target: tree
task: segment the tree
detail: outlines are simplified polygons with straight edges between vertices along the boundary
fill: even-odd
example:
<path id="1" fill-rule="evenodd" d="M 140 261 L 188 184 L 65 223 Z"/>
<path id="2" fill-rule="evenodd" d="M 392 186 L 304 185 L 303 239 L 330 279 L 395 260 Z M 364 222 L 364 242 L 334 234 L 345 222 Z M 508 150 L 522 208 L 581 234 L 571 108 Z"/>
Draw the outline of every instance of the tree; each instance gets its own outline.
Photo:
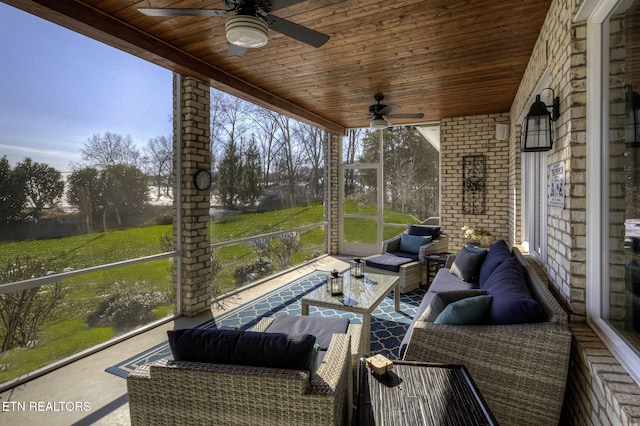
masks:
<path id="1" fill-rule="evenodd" d="M 76 208 L 84 216 L 86 232 L 88 233 L 93 232 L 93 214 L 100 209 L 100 184 L 99 173 L 97 169 L 92 167 L 85 167 L 85 168 L 73 170 L 67 179 L 67 199 L 70 205 Z"/>
<path id="2" fill-rule="evenodd" d="M 347 164 L 354 164 L 356 160 L 356 151 L 358 150 L 358 146 L 365 131 L 364 129 L 350 129 L 347 136 L 346 158 L 345 159 Z M 350 195 L 354 193 L 355 187 L 355 171 L 352 167 L 344 170 L 344 191 L 345 195 Z"/>
<path id="3" fill-rule="evenodd" d="M 211 92 L 210 123 L 211 129 L 210 134 L 211 139 L 212 169 L 219 158 L 221 159 L 226 151 L 226 145 L 230 140 L 237 145 L 246 132 L 250 121 L 251 104 L 241 99 L 214 89 Z"/>
<path id="4" fill-rule="evenodd" d="M 271 184 L 272 178 L 271 170 L 278 154 L 278 148 L 277 144 L 278 130 L 277 113 L 261 107 L 255 106 L 252 115 L 254 121 L 254 125 L 257 126 L 256 138 L 259 142 L 261 149 L 261 154 L 263 165 L 263 187 L 266 188 Z"/>
<path id="5" fill-rule="evenodd" d="M 145 154 L 144 159 L 149 175 L 153 176 L 157 190 L 157 197 L 160 198 L 163 188 L 165 195 L 170 195 L 172 186 L 173 176 L 173 149 L 172 142 L 169 137 L 163 136 L 159 136 L 149 140 L 144 150 Z"/>
<path id="6" fill-rule="evenodd" d="M 322 199 L 322 185 L 324 154 L 323 144 L 325 133 L 320 129 L 311 125 L 300 123 L 298 130 L 299 139 L 303 146 L 307 161 L 309 165 L 307 177 L 307 183 L 311 193 L 311 198 L 314 200 Z"/>
<path id="7" fill-rule="evenodd" d="M 6 155 L 0 159 L 0 223 L 10 223 L 22 219 L 22 215 L 23 207 L 26 202 L 26 194 L 25 189 L 26 175 L 21 171 L 12 169 Z"/>
<path id="8" fill-rule="evenodd" d="M 123 223 L 122 216 L 135 216 L 144 210 L 148 204 L 149 189 L 147 175 L 135 166 L 114 165 L 108 167 L 101 171 L 91 167 L 74 170 L 68 178 L 67 198 L 69 203 L 76 208 L 85 216 L 87 232 L 92 232 L 94 215 L 102 215 L 103 229 L 107 230 L 107 215 L 114 212 L 118 226 Z"/>
<path id="9" fill-rule="evenodd" d="M 298 175 L 302 165 L 300 148 L 296 142 L 294 135 L 297 132 L 295 127 L 297 122 L 290 118 L 282 115 L 277 115 L 277 121 L 280 133 L 280 137 L 279 144 L 280 148 L 279 165 L 287 181 L 287 189 L 290 206 L 295 206 L 295 192 Z"/>
<path id="10" fill-rule="evenodd" d="M 239 184 L 239 178 L 241 175 L 241 158 L 235 141 L 232 139 L 227 143 L 224 155 L 219 164 L 218 171 L 218 178 L 217 191 L 222 205 L 226 207 L 234 207 L 238 199 L 240 185 Z"/>
<path id="11" fill-rule="evenodd" d="M 122 164 L 128 166 L 140 166 L 141 156 L 133 141 L 129 135 L 125 136 L 108 132 L 102 136 L 98 135 L 94 135 L 86 141 L 81 152 L 81 158 L 86 161 L 91 165 L 99 169 L 103 169 L 107 167 Z"/>
<path id="12" fill-rule="evenodd" d="M 64 181 L 60 172 L 54 168 L 46 164 L 34 162 L 28 157 L 21 162 L 17 164 L 16 169 L 21 171 L 25 176 L 25 185 L 26 205 L 28 209 L 28 215 L 37 220 L 41 217 L 45 209 L 52 208 L 59 202 L 64 192 Z"/>
<path id="13" fill-rule="evenodd" d="M 401 126 L 385 129 L 383 135 L 382 159 L 384 166 L 385 189 L 383 193 L 385 197 L 385 203 L 398 210 L 425 218 L 437 214 L 438 210 L 439 164 L 439 152 L 412 126 Z M 361 162 L 379 162 L 379 135 L 374 132 L 368 132 L 363 138 L 363 153 Z M 362 178 L 366 186 L 374 185 L 373 176 L 363 174 Z"/>
<path id="14" fill-rule="evenodd" d="M 242 164 L 240 183 L 240 199 L 243 204 L 248 205 L 254 205 L 258 198 L 262 192 L 261 175 L 262 175 L 260 154 L 254 139 L 252 139 L 244 156 L 244 160 Z"/>
<path id="15" fill-rule="evenodd" d="M 148 204 L 148 193 L 149 189 L 148 184 L 147 177 L 141 170 L 134 166 L 120 165 L 112 165 L 108 167 L 100 173 L 100 188 L 99 192 L 103 216 L 103 229 L 107 229 L 106 217 L 108 212 L 112 211 L 116 214 L 117 224 L 122 225 L 122 215 L 128 216 L 137 214 L 145 209 Z"/>

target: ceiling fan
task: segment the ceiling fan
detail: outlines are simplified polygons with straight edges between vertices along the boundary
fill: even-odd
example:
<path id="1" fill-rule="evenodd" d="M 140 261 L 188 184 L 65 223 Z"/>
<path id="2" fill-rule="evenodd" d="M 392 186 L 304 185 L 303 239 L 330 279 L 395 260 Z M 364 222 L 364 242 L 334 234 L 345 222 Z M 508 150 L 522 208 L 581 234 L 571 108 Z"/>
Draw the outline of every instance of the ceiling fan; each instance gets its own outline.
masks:
<path id="1" fill-rule="evenodd" d="M 389 119 L 391 118 L 412 119 L 420 119 L 424 117 L 423 113 L 394 114 L 393 112 L 399 110 L 399 106 L 392 104 L 388 105 L 380 104 L 384 98 L 384 96 L 380 94 L 376 94 L 374 97 L 377 103 L 369 106 L 368 116 L 373 118 L 370 123 L 370 127 L 374 129 L 383 129 L 393 125 Z"/>
<path id="2" fill-rule="evenodd" d="M 306 0 L 223 0 L 226 9 L 165 8 L 139 8 L 138 10 L 145 15 L 159 17 L 190 16 L 208 17 L 219 16 L 229 16 L 230 13 L 235 13 L 225 22 L 226 37 L 230 43 L 229 56 L 243 56 L 249 48 L 256 48 L 264 46 L 268 40 L 268 28 L 317 48 L 322 46 L 329 40 L 329 36 L 274 15 L 270 15 L 270 12 L 299 3 Z"/>

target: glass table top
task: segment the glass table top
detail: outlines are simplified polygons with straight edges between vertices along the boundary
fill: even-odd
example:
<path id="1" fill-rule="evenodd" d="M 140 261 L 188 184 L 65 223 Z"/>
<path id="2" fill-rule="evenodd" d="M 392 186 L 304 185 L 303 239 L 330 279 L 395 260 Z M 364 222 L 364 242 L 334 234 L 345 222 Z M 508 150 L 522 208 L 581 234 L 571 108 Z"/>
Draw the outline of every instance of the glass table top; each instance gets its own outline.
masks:
<path id="1" fill-rule="evenodd" d="M 313 304 L 317 302 L 324 304 L 332 304 L 342 306 L 346 308 L 351 307 L 362 309 L 369 309 L 375 306 L 389 293 L 391 288 L 396 284 L 399 277 L 395 276 L 370 273 L 365 273 L 364 278 L 356 278 L 350 275 L 348 270 L 341 274 L 344 280 L 343 290 L 343 294 L 334 296 L 327 291 L 324 284 L 302 298 Z"/>

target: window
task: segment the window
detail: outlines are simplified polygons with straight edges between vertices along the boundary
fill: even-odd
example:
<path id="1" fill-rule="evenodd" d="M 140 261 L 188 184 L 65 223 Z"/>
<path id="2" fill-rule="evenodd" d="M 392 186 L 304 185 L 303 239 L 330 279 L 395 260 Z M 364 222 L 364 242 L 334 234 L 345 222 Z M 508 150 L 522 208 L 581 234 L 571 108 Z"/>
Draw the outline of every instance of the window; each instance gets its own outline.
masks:
<path id="1" fill-rule="evenodd" d="M 215 297 L 300 264 L 325 253 L 325 224 L 323 219 L 324 173 L 324 146 L 327 136 L 323 130 L 250 103 L 215 89 L 211 89 L 211 142 L 213 179 L 210 230 L 212 253 L 213 292 Z"/>
<path id="2" fill-rule="evenodd" d="M 523 242 L 528 248 L 530 254 L 538 259 L 541 263 L 546 264 L 547 231 L 546 220 L 547 215 L 546 208 L 547 190 L 545 181 L 547 174 L 547 152 L 532 152 L 523 154 L 523 208 Z"/>
<path id="3" fill-rule="evenodd" d="M 527 152 L 521 154 L 522 174 L 522 242 L 532 256 L 543 264 L 547 264 L 547 182 L 548 152 Z M 548 69 L 541 78 L 533 92 L 535 94 L 541 93 L 545 87 L 548 87 Z M 519 121 L 523 122 L 526 113 L 536 98 L 532 95 Z M 545 103 L 550 104 L 546 99 L 542 99 Z"/>
<path id="4" fill-rule="evenodd" d="M 353 129 L 343 140 L 343 200 L 342 223 L 344 236 L 341 249 L 342 253 L 363 255 L 381 252 L 382 241 L 397 235 L 406 229 L 407 223 L 420 223 L 431 217 L 439 217 L 439 160 L 440 128 L 438 123 L 390 127 L 379 132 L 366 129 Z"/>
<path id="5" fill-rule="evenodd" d="M 594 8 L 588 21 L 589 68 L 588 73 L 588 104 L 592 106 L 588 114 L 588 183 L 589 193 L 587 212 L 589 231 L 587 238 L 587 270 L 589 286 L 587 314 L 589 319 L 598 333 L 636 381 L 640 382 L 640 242 L 640 142 L 636 136 L 640 75 L 638 64 L 640 57 L 640 1 L 614 3 L 600 1 Z"/>
<path id="6" fill-rule="evenodd" d="M 87 349 L 172 317 L 176 309 L 172 265 L 176 253 L 172 247 L 172 122 L 172 72 L 0 3 L 0 49 L 5 64 L 0 69 L 0 192 L 0 388 L 19 377 L 64 358 L 84 353 Z"/>

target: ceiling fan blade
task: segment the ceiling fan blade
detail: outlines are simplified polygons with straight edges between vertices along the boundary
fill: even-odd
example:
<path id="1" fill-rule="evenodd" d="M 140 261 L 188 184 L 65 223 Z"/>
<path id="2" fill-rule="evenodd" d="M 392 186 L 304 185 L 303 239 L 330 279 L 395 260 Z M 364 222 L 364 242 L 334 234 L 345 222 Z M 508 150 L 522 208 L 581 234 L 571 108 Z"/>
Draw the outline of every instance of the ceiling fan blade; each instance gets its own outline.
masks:
<path id="1" fill-rule="evenodd" d="M 230 42 L 228 52 L 228 56 L 243 56 L 248 52 L 248 48 L 238 46 Z"/>
<path id="2" fill-rule="evenodd" d="M 329 40 L 329 36 L 308 28 L 268 13 L 264 18 L 270 28 L 283 34 L 314 47 L 318 48 L 325 44 Z"/>
<path id="3" fill-rule="evenodd" d="M 388 114 L 387 117 L 405 119 L 419 119 L 424 117 L 424 113 L 416 113 L 412 114 L 408 113 L 406 114 Z"/>
<path id="4" fill-rule="evenodd" d="M 380 115 L 388 115 L 399 109 L 400 109 L 400 107 L 396 105 L 391 104 L 386 106 L 381 110 L 377 112 Z"/>
<path id="5" fill-rule="evenodd" d="M 161 17 L 190 16 L 206 17 L 219 16 L 228 16 L 228 11 L 224 9 L 204 9 L 182 8 L 140 8 L 137 10 L 148 16 Z"/>
<path id="6" fill-rule="evenodd" d="M 262 0 L 256 0 L 255 2 L 257 6 L 261 7 L 265 12 L 269 13 L 269 12 L 288 7 L 302 2 L 307 0 L 274 0 L 270 1 Z"/>

